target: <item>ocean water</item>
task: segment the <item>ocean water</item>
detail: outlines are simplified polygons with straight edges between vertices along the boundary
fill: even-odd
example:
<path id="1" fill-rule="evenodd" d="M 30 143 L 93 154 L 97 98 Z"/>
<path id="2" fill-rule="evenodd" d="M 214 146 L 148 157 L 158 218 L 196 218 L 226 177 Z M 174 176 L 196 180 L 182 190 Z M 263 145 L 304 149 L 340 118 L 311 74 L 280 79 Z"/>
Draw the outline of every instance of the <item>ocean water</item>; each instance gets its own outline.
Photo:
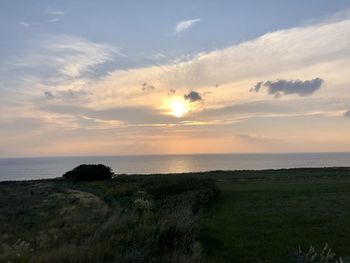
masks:
<path id="1" fill-rule="evenodd" d="M 101 163 L 112 167 L 115 173 L 120 174 L 140 174 L 194 172 L 216 170 L 233 170 L 252 169 L 256 170 L 267 169 L 290 168 L 311 167 L 341 167 L 350 166 L 350 153 L 286 153 L 282 154 L 278 154 L 205 154 L 183 155 L 163 155 L 133 156 L 75 157 L 56 157 L 34 158 L 6 158 L 0 159 L 0 181 L 15 180 L 24 180 L 59 177 L 65 172 L 81 164 Z"/>

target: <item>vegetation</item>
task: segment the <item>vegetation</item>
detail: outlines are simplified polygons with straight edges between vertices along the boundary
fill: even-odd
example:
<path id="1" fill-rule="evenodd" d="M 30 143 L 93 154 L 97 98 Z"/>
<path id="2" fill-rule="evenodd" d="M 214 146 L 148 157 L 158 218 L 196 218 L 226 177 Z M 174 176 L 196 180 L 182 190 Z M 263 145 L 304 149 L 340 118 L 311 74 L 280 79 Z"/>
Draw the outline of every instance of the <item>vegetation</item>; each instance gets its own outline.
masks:
<path id="1" fill-rule="evenodd" d="M 106 180 L 111 179 L 114 174 L 111 168 L 107 166 L 100 164 L 97 165 L 93 164 L 82 164 L 70 171 L 66 172 L 63 176 L 64 178 L 75 181 L 89 181 Z"/>
<path id="2" fill-rule="evenodd" d="M 309 249 L 310 243 L 317 248 L 321 248 L 328 242 L 344 262 L 350 262 L 350 168 L 325 168 L 323 169 L 301 169 L 225 172 L 207 173 L 206 177 L 216 177 L 221 194 L 217 201 L 205 209 L 202 219 L 202 242 L 207 262 L 272 262 L 276 263 L 299 262 L 298 247 Z"/>
<path id="3" fill-rule="evenodd" d="M 58 179 L 20 182 L 0 182 L 0 262 L 205 262 L 297 263 L 302 262 L 350 262 L 350 168 L 325 168 L 323 169 L 291 169 L 279 170 L 226 172 L 222 171 L 172 175 L 120 176 L 104 181 L 75 181 Z M 326 247 L 322 250 L 327 241 L 335 250 Z M 315 246 L 308 250 L 311 243 Z"/>
<path id="4" fill-rule="evenodd" d="M 108 181 L 82 182 L 73 182 L 65 180 L 46 180 L 22 182 L 0 182 L 0 262 L 144 262 L 199 262 L 201 254 L 201 246 L 199 242 L 199 216 L 200 208 L 205 204 L 212 201 L 218 193 L 213 181 L 209 179 L 194 178 L 186 176 L 120 176 Z"/>
<path id="5" fill-rule="evenodd" d="M 299 246 L 298 257 L 298 262 L 301 263 L 341 263 L 343 262 L 341 257 L 337 256 L 328 245 L 327 243 L 326 243 L 323 249 L 319 252 L 312 246 L 310 246 L 310 249 L 306 252 L 304 252 Z"/>

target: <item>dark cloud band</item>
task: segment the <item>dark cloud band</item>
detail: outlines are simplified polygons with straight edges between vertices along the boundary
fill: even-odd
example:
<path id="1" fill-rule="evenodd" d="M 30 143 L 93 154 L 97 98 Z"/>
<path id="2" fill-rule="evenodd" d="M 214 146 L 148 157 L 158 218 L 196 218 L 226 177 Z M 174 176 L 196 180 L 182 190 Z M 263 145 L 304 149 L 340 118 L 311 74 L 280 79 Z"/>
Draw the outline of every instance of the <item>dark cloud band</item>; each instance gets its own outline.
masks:
<path id="1" fill-rule="evenodd" d="M 308 80 L 301 81 L 303 80 L 282 80 L 259 82 L 253 87 L 249 90 L 252 92 L 259 92 L 263 87 L 267 88 L 269 94 L 273 95 L 277 98 L 283 95 L 296 94 L 300 96 L 306 96 L 310 95 L 316 91 L 320 88 L 324 81 L 323 79 L 319 78 Z"/>

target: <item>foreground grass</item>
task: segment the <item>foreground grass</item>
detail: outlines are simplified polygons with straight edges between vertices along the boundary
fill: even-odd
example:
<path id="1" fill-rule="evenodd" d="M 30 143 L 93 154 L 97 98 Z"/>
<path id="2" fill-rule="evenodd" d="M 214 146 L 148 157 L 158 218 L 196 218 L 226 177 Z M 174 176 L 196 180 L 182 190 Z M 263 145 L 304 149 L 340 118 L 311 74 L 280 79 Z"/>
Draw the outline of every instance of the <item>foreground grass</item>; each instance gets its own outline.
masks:
<path id="1" fill-rule="evenodd" d="M 299 245 L 306 251 L 311 244 L 321 249 L 327 241 L 342 258 L 346 262 L 350 262 L 350 169 L 340 168 L 302 169 L 196 173 L 180 175 L 124 176 L 108 181 L 100 182 L 72 183 L 62 180 L 48 180 L 21 182 L 0 182 L 0 262 L 260 262 L 297 262 L 296 253 Z"/>
<path id="2" fill-rule="evenodd" d="M 196 262 L 200 261 L 201 247 L 198 241 L 200 207 L 214 199 L 217 193 L 213 180 L 180 176 L 122 176 L 110 181 L 83 183 L 71 183 L 61 180 L 50 180 L 0 183 L 0 262 Z"/>
<path id="3" fill-rule="evenodd" d="M 349 262 L 350 248 L 350 170 L 344 169 L 294 169 L 270 171 L 249 172 L 250 179 L 244 176 L 246 172 L 221 173 L 217 174 L 218 181 L 217 183 L 221 191 L 220 199 L 207 209 L 203 215 L 202 224 L 202 237 L 206 255 L 206 261 L 211 262 L 297 262 L 295 254 L 299 245 L 307 250 L 311 244 L 321 249 L 327 241 L 345 262 Z"/>

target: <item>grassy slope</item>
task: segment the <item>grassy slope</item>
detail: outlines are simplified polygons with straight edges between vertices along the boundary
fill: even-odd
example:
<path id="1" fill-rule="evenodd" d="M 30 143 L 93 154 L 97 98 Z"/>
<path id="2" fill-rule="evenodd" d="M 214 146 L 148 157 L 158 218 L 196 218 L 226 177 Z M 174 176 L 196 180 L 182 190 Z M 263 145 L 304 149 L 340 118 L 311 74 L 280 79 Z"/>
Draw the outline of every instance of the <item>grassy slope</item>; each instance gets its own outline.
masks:
<path id="1" fill-rule="evenodd" d="M 0 183 L 0 262 L 149 262 L 194 262 L 200 259 L 201 251 L 198 239 L 199 226 L 198 222 L 200 206 L 212 200 L 216 194 L 215 184 L 210 180 L 178 175 L 170 177 L 162 176 L 136 176 L 120 177 L 111 181 L 83 183 L 74 184 L 58 180 L 50 180 Z"/>
<path id="2" fill-rule="evenodd" d="M 312 244 L 321 249 L 327 241 L 343 259 L 350 255 L 350 170 L 344 169 L 295 169 L 291 170 L 282 170 L 258 172 L 249 172 L 250 180 L 244 180 L 245 172 L 221 173 L 219 177 L 218 185 L 222 192 L 220 199 L 205 211 L 202 222 L 202 234 L 205 251 L 209 262 L 296 262 L 294 254 L 299 244 L 306 249 Z"/>
<path id="3" fill-rule="evenodd" d="M 321 247 L 327 241 L 343 258 L 350 254 L 350 169 L 292 169 L 284 170 L 197 173 L 192 174 L 165 176 L 124 176 L 112 181 L 73 184 L 58 180 L 0 183 L 0 262 L 75 262 L 275 262 L 295 262 L 294 254 L 299 244 L 305 248 L 311 244 Z M 217 200 L 200 213 L 199 208 L 213 200 L 216 192 L 213 178 L 222 192 Z M 201 214 L 201 231 L 199 236 L 199 218 Z"/>

